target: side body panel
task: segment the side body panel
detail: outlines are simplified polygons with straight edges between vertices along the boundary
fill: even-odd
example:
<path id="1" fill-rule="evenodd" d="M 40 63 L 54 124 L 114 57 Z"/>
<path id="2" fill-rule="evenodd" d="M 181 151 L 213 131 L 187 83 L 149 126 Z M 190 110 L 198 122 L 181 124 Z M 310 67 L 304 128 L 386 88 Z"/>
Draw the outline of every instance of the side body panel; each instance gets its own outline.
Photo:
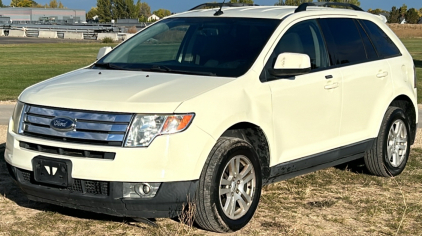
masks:
<path id="1" fill-rule="evenodd" d="M 360 64 L 354 65 L 341 68 L 343 76 L 343 100 L 342 105 L 343 109 L 342 113 L 340 138 L 343 145 L 352 143 L 375 137 L 379 130 L 380 124 L 378 123 L 380 118 L 384 116 L 386 108 L 385 106 L 389 104 L 393 98 L 392 78 L 390 68 L 387 60 L 379 60 L 375 61 Z"/>

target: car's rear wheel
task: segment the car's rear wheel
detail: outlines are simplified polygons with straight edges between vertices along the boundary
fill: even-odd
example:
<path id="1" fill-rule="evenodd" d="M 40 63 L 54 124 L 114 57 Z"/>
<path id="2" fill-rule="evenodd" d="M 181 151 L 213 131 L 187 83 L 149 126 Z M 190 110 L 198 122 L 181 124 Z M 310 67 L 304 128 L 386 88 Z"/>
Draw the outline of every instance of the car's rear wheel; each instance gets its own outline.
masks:
<path id="1" fill-rule="evenodd" d="M 364 158 L 366 167 L 372 174 L 386 177 L 397 176 L 404 170 L 409 156 L 410 148 L 410 139 L 409 120 L 405 113 L 401 108 L 395 107 L 389 107 L 386 113 L 381 126 L 378 137 L 375 141 L 371 150 L 367 151 Z"/>
<path id="2" fill-rule="evenodd" d="M 238 230 L 245 226 L 251 219 L 257 207 L 260 198 L 262 181 L 261 176 L 261 168 L 256 154 L 252 146 L 247 142 L 241 139 L 235 138 L 220 138 L 212 150 L 202 171 L 196 196 L 196 215 L 195 220 L 202 228 L 217 232 L 229 232 Z"/>

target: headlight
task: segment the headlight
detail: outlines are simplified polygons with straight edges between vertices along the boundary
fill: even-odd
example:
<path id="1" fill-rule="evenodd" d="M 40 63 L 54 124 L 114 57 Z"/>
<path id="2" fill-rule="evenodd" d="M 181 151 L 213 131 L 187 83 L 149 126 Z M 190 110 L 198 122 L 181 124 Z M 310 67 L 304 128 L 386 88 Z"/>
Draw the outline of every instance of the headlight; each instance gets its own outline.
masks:
<path id="1" fill-rule="evenodd" d="M 20 123 L 22 112 L 24 108 L 24 104 L 18 101 L 14 109 L 13 116 L 12 115 L 13 124 L 12 131 L 15 133 L 20 133 L 19 130 Z"/>
<path id="2" fill-rule="evenodd" d="M 175 133 L 181 132 L 188 128 L 193 119 L 194 114 L 170 115 L 140 115 L 142 114 L 136 116 L 131 125 L 128 134 L 125 145 L 127 147 L 145 147 L 150 145 L 154 138 L 160 135 L 174 134 Z"/>

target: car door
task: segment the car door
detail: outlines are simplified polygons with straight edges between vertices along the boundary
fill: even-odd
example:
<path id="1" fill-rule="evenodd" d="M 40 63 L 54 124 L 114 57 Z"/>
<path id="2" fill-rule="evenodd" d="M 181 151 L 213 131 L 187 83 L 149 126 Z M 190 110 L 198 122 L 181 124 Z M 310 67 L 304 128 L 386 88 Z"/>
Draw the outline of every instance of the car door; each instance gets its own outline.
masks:
<path id="1" fill-rule="evenodd" d="M 273 122 L 276 151 L 274 160 L 278 163 L 271 163 L 276 164 L 326 151 L 337 147 L 337 139 L 339 134 L 341 107 L 342 77 L 339 69 L 329 69 L 330 62 L 322 35 L 316 20 L 307 20 L 293 25 L 281 38 L 264 69 L 265 78 L 270 87 L 272 95 Z M 311 72 L 307 74 L 288 78 L 279 78 L 270 76 L 268 70 L 274 65 L 275 59 L 282 52 L 289 52 L 307 54 L 311 60 Z"/>
<path id="2" fill-rule="evenodd" d="M 347 18 L 331 18 L 319 20 L 329 47 L 329 51 L 335 52 L 335 58 L 336 66 L 340 67 L 343 78 L 343 97 L 341 121 L 340 138 L 342 145 L 346 145 L 353 144 L 373 138 L 372 126 L 379 120 L 381 114 L 383 115 L 385 111 L 385 101 L 388 101 L 392 95 L 391 73 L 389 65 L 386 60 L 379 60 L 379 57 L 371 41 L 359 21 Z"/>

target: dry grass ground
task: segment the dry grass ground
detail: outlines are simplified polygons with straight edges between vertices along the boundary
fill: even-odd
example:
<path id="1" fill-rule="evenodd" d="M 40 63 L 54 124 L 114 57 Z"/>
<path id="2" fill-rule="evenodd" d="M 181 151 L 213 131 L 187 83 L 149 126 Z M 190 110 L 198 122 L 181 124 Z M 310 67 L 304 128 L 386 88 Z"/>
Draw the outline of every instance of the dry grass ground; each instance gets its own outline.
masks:
<path id="1" fill-rule="evenodd" d="M 419 130 L 417 141 L 412 150 L 409 163 L 403 174 L 395 178 L 382 178 L 368 175 L 362 165 L 357 162 L 346 167 L 336 168 L 331 168 L 264 187 L 259 207 L 252 221 L 243 230 L 229 235 L 421 235 L 422 229 L 422 145 L 422 130 Z M 13 183 L 7 172 L 4 160 L 0 157 L 0 235 L 214 235 L 194 227 L 189 227 L 175 220 L 167 219 L 160 219 L 156 220 L 158 227 L 153 227 L 127 219 L 91 213 L 28 201 L 20 190 Z M 6 127 L 0 125 L 0 155 L 3 157 Z"/>
<path id="2" fill-rule="evenodd" d="M 399 38 L 422 38 L 422 24 L 389 24 L 389 26 L 395 33 Z"/>

